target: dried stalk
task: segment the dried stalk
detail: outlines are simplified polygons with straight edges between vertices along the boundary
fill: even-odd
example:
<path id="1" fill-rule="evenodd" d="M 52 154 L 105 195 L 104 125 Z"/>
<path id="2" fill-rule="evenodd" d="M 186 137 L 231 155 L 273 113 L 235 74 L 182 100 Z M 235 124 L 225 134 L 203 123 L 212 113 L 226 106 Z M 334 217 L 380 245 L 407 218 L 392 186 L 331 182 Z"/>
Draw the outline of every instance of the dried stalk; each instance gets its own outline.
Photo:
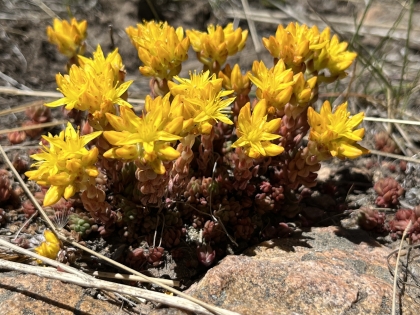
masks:
<path id="1" fill-rule="evenodd" d="M 411 227 L 412 225 L 412 221 L 410 220 L 408 224 L 403 233 L 398 252 L 397 261 L 396 259 L 396 264 L 394 272 L 393 294 L 392 306 L 392 310 L 391 314 L 394 315 L 396 314 L 396 295 L 398 274 L 398 269 L 400 258 L 402 248 L 405 237 L 408 231 Z"/>
<path id="2" fill-rule="evenodd" d="M 42 100 L 36 100 L 38 101 L 33 101 L 20 106 L 15 107 L 0 111 L 0 116 L 2 116 L 15 113 L 24 111 L 29 108 L 33 106 L 39 106 L 43 104 L 45 102 Z"/>
<path id="3" fill-rule="evenodd" d="M 63 270 L 67 272 L 77 276 L 84 280 L 84 281 L 89 282 L 94 278 L 74 268 L 64 264 L 60 263 L 57 261 L 43 256 L 36 253 L 23 248 L 9 242 L 1 238 L 0 239 L 0 245 L 2 245 L 9 248 L 18 253 L 29 256 L 42 261 L 43 262 L 47 264 Z"/>
<path id="4" fill-rule="evenodd" d="M 399 124 L 416 125 L 420 125 L 420 121 L 403 120 L 386 118 L 368 117 L 364 117 L 364 121 L 384 122 Z"/>
<path id="5" fill-rule="evenodd" d="M 399 159 L 397 160 L 402 160 L 414 163 L 420 164 L 420 159 L 412 158 L 400 155 L 395 154 L 387 153 L 381 151 L 375 150 L 370 150 L 370 153 L 373 154 L 390 158 Z"/>
<path id="6" fill-rule="evenodd" d="M 142 278 L 137 276 L 125 274 L 96 271 L 84 271 L 87 273 L 94 276 L 102 278 L 112 279 L 116 279 L 126 281 L 132 281 L 145 282 L 149 283 L 146 281 Z M 156 278 L 155 280 L 158 282 L 171 286 L 179 287 L 180 285 L 180 281 L 166 279 L 162 279 Z"/>
<path id="7" fill-rule="evenodd" d="M 79 276 L 73 275 L 48 268 L 33 266 L 2 260 L 0 258 L 0 268 L 18 271 L 37 275 L 43 277 L 59 280 L 64 282 L 71 283 L 84 287 L 96 288 L 101 290 L 110 291 L 142 298 L 158 303 L 163 303 L 163 304 L 193 312 L 196 314 L 210 315 L 213 314 L 204 308 L 182 298 L 167 295 L 167 294 L 150 291 L 143 289 L 97 279 L 90 277 L 89 282 Z"/>
<path id="8" fill-rule="evenodd" d="M 0 135 L 6 134 L 17 131 L 22 131 L 36 129 L 51 127 L 59 125 L 66 124 L 67 122 L 67 120 L 57 120 L 59 121 L 55 121 L 46 123 L 42 123 L 34 125 L 18 127 L 9 129 L 0 130 Z"/>
<path id="9" fill-rule="evenodd" d="M 43 97 L 54 98 L 60 98 L 64 95 L 58 92 L 46 91 L 21 90 L 16 88 L 4 87 L 0 87 L 0 94 L 16 95 L 25 96 Z M 146 102 L 142 99 L 138 99 L 130 98 L 129 97 L 128 102 L 134 104 L 143 104 Z"/>

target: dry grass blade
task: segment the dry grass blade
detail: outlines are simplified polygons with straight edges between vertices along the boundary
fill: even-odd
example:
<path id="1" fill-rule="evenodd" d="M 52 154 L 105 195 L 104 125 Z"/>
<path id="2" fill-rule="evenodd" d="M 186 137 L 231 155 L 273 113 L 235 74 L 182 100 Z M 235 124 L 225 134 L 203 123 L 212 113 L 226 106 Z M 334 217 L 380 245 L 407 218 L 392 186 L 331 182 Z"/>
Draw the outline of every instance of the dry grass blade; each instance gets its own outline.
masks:
<path id="1" fill-rule="evenodd" d="M 0 79 L 1 79 L 7 82 L 11 85 L 22 90 L 29 91 L 31 91 L 31 89 L 20 83 L 9 76 L 0 71 Z"/>
<path id="2" fill-rule="evenodd" d="M 250 18 L 251 12 L 249 7 L 248 0 L 241 0 L 245 17 L 247 21 L 249 28 L 254 47 L 257 53 L 261 52 L 262 48 L 255 25 L 254 21 Z"/>
<path id="3" fill-rule="evenodd" d="M 11 163 L 0 144 L 0 152 L 5 162 L 11 170 L 20 184 L 22 188 L 28 196 L 34 205 L 40 212 L 47 224 L 57 236 L 61 240 L 70 244 L 73 246 L 82 250 L 103 260 L 116 267 L 138 276 L 146 281 L 157 285 L 177 295 L 193 302 L 216 314 L 229 315 L 237 315 L 237 313 L 215 307 L 175 289 L 167 285 L 160 283 L 153 278 L 145 276 L 139 272 L 113 260 L 90 249 L 70 239 L 64 235 L 58 232 L 56 228 L 37 201 L 26 186 L 21 177 Z"/>
<path id="4" fill-rule="evenodd" d="M 0 237 L 0 245 L 2 245 L 9 248 L 18 253 L 26 255 L 42 261 L 43 262 L 49 265 L 56 267 L 58 267 L 67 272 L 78 276 L 85 280 L 85 281 L 89 281 L 91 277 L 76 269 L 67 265 L 63 264 L 60 263 L 54 260 L 50 259 L 18 246 L 8 242 Z"/>
<path id="5" fill-rule="evenodd" d="M 0 266 L 2 269 L 6 269 L 24 272 L 34 274 L 43 277 L 59 280 L 64 282 L 71 283 L 84 287 L 96 288 L 101 290 L 110 291 L 133 296 L 144 298 L 148 300 L 186 310 L 197 314 L 209 315 L 213 314 L 204 308 L 181 298 L 147 290 L 110 282 L 98 279 L 85 275 L 85 276 L 89 277 L 88 281 L 76 275 L 60 272 L 54 269 L 42 267 L 31 266 L 3 260 L 0 260 Z"/>
<path id="6" fill-rule="evenodd" d="M 401 120 L 397 119 L 384 118 L 370 117 L 364 117 L 364 121 L 368 121 L 383 122 L 393 123 L 398 124 L 402 124 L 415 125 L 420 126 L 420 121 Z"/>
<path id="7" fill-rule="evenodd" d="M 4 87 L 0 86 L 0 94 L 13 95 L 27 96 L 42 97 L 56 98 L 60 98 L 64 95 L 58 92 L 47 91 L 32 91 L 16 89 L 17 88 Z M 146 102 L 142 99 L 129 98 L 128 101 L 129 103 L 138 104 L 143 104 Z"/>
<path id="8" fill-rule="evenodd" d="M 67 120 L 57 120 L 59 121 L 55 121 L 46 123 L 35 124 L 37 125 L 25 126 L 8 129 L 0 130 L 0 135 L 6 134 L 17 131 L 22 131 L 36 129 L 53 127 L 54 126 L 65 124 L 67 123 Z"/>
<path id="9" fill-rule="evenodd" d="M 409 162 L 420 164 L 420 159 L 407 157 L 405 156 L 394 154 L 384 152 L 376 150 L 370 150 L 370 153 L 373 154 L 386 157 L 389 158 L 391 158 L 399 160 L 403 160 Z"/>
<path id="10" fill-rule="evenodd" d="M 56 18 L 60 19 L 60 17 L 53 11 L 44 3 L 40 0 L 32 0 L 32 2 L 33 2 L 37 5 L 47 14 L 52 18 Z"/>
<path id="11" fill-rule="evenodd" d="M 96 271 L 85 271 L 85 272 L 94 276 L 100 277 L 102 278 L 115 279 L 127 281 L 133 281 L 144 282 L 148 283 L 148 281 L 146 281 L 142 278 L 137 276 L 125 274 Z M 161 283 L 172 286 L 178 287 L 180 286 L 180 282 L 175 280 L 162 279 L 156 278 L 155 280 Z"/>
<path id="12" fill-rule="evenodd" d="M 11 108 L 4 110 L 0 111 L 0 116 L 8 115 L 11 114 L 24 111 L 29 108 L 33 106 L 40 106 L 44 104 L 44 101 L 42 100 L 38 100 L 36 101 L 30 102 L 20 106 Z"/>
<path id="13" fill-rule="evenodd" d="M 412 225 L 412 221 L 410 220 L 408 224 L 403 233 L 399 248 L 398 253 L 394 274 L 393 293 L 392 307 L 392 311 L 391 314 L 394 315 L 396 314 L 396 292 L 397 288 L 398 270 L 401 252 L 404 240 L 408 231 L 411 227 Z"/>

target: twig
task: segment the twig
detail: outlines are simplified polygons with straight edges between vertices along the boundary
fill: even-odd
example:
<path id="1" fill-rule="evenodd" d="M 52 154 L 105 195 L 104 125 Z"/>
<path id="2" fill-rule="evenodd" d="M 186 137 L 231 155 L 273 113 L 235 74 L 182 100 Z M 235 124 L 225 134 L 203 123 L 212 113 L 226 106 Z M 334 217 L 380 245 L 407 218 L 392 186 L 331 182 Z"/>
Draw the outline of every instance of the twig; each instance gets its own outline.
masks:
<path id="1" fill-rule="evenodd" d="M 197 314 L 209 315 L 213 314 L 204 308 L 179 297 L 170 296 L 165 294 L 120 284 L 106 281 L 89 277 L 89 282 L 80 277 L 48 268 L 32 266 L 3 260 L 0 260 L 0 267 L 6 269 L 24 272 L 52 279 L 60 280 L 61 281 L 75 284 L 84 287 L 88 287 L 95 288 L 107 291 L 117 292 L 123 294 L 144 298 L 148 300 L 193 312 Z M 234 315 L 238 313 L 230 313 Z"/>
<path id="2" fill-rule="evenodd" d="M 111 50 L 114 50 L 115 48 L 114 36 L 112 35 L 114 35 L 113 26 L 114 25 L 110 24 L 108 26 L 110 39 L 111 45 Z"/>
<path id="3" fill-rule="evenodd" d="M 158 282 L 153 278 L 144 275 L 139 272 L 113 260 L 90 249 L 70 239 L 64 235 L 58 232 L 54 225 L 48 217 L 43 209 L 29 190 L 23 180 L 15 169 L 5 153 L 1 145 L 0 146 L 0 153 L 2 154 L 5 161 L 19 182 L 22 188 L 28 196 L 36 208 L 38 209 L 48 225 L 57 236 L 61 240 L 66 242 L 70 244 L 74 247 L 76 247 L 107 262 L 108 263 L 128 272 L 129 273 L 137 275 L 146 281 L 149 281 L 177 295 L 193 302 L 203 307 L 216 314 L 229 315 L 238 315 L 237 313 L 222 309 L 208 304 L 196 298 L 190 296 L 167 285 Z"/>
<path id="4" fill-rule="evenodd" d="M 403 233 L 402 238 L 400 244 L 398 253 L 396 263 L 394 274 L 393 293 L 392 307 L 392 311 L 391 314 L 394 315 L 395 315 L 396 309 L 396 296 L 397 284 L 398 274 L 397 276 L 398 270 L 399 262 L 404 239 L 408 231 L 411 227 L 412 225 L 412 221 L 410 220 L 408 224 Z"/>

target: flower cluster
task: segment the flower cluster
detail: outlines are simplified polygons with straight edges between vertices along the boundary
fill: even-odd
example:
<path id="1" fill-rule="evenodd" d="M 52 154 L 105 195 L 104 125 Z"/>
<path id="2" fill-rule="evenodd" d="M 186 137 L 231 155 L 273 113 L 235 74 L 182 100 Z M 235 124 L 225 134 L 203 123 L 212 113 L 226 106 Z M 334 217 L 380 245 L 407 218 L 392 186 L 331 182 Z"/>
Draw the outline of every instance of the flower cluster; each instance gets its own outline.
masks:
<path id="1" fill-rule="evenodd" d="M 286 69 L 285 63 L 281 60 L 272 68 L 268 70 L 263 61 L 254 61 L 252 69 L 253 74 L 249 74 L 249 79 L 257 86 L 257 90 L 256 94 L 259 100 L 264 99 L 267 101 L 269 107 L 273 107 L 280 110 L 289 102 L 293 92 L 293 87 L 294 83 L 293 78 L 293 73 L 291 69 Z"/>
<path id="2" fill-rule="evenodd" d="M 92 116 L 92 125 L 101 131 L 107 124 L 105 113 L 115 113 L 115 104 L 131 108 L 132 106 L 121 97 L 131 85 L 132 81 L 128 81 L 121 84 L 115 79 L 119 77 L 119 72 L 123 69 L 121 59 L 116 52 L 112 53 L 105 60 L 100 45 L 98 47 L 93 60 L 81 58 L 82 66 L 72 65 L 68 75 L 57 74 L 56 79 L 59 91 L 65 96 L 61 99 L 45 104 L 47 107 L 56 107 L 64 105 L 67 110 L 75 109 L 83 111 L 88 111 Z"/>
<path id="3" fill-rule="evenodd" d="M 340 42 L 336 34 L 331 39 L 330 27 L 325 28 L 321 33 L 315 25 L 310 29 L 305 25 L 300 25 L 297 23 L 291 23 L 285 28 L 281 25 L 278 26 L 275 36 L 271 36 L 268 38 L 263 38 L 264 45 L 276 60 L 283 60 L 287 67 L 292 69 L 296 72 L 303 71 L 307 68 L 312 72 L 327 69 L 332 77 L 341 77 L 345 75 L 345 71 L 352 63 L 357 55 L 356 53 L 347 51 L 347 42 Z"/>
<path id="4" fill-rule="evenodd" d="M 235 54 L 243 49 L 247 39 L 248 33 L 247 29 L 243 32 L 241 28 L 233 29 L 233 23 L 229 23 L 225 28 L 219 26 L 209 25 L 206 32 L 202 32 L 195 30 L 187 30 L 186 32 L 191 42 L 192 47 L 197 54 L 198 59 L 205 65 L 205 69 L 210 69 L 214 73 L 218 73 L 221 66 L 226 62 L 227 57 Z"/>
<path id="5" fill-rule="evenodd" d="M 47 28 L 47 35 L 50 42 L 56 45 L 59 51 L 63 54 L 69 58 L 75 57 L 79 54 L 83 54 L 85 48 L 84 41 L 87 36 L 87 21 L 85 20 L 79 22 L 74 18 L 69 22 L 65 20 L 60 20 L 56 18 L 53 22 L 53 27 L 49 26 Z"/>
<path id="6" fill-rule="evenodd" d="M 98 149 L 94 148 L 90 150 L 86 149 L 87 143 L 99 136 L 102 132 L 94 132 L 85 136 L 80 136 L 78 131 L 76 132 L 71 123 L 68 123 L 66 129 L 57 136 L 48 135 L 42 137 L 50 144 L 49 147 L 44 146 L 42 152 L 30 156 L 37 162 L 32 165 L 38 169 L 29 171 L 24 174 L 31 180 L 35 180 L 39 185 L 50 187 L 45 195 L 44 206 L 48 206 L 57 203 L 62 196 L 67 199 L 73 196 L 77 192 L 85 190 L 98 175 L 98 171 L 95 165 L 98 155 Z"/>
<path id="7" fill-rule="evenodd" d="M 311 127 L 309 138 L 310 141 L 314 141 L 317 145 L 320 151 L 328 151 L 333 157 L 337 157 L 341 159 L 348 158 L 356 158 L 370 151 L 355 142 L 361 141 L 364 135 L 364 128 L 353 130 L 362 122 L 364 115 L 363 111 L 350 118 L 350 114 L 347 110 L 347 103 L 344 103 L 338 106 L 334 113 L 332 113 L 330 102 L 326 101 L 322 105 L 320 113 L 318 113 L 311 107 L 308 108 L 308 122 Z"/>
<path id="8" fill-rule="evenodd" d="M 237 134 L 239 138 L 236 142 L 232 144 L 232 148 L 243 147 L 247 155 L 253 158 L 258 158 L 261 156 L 274 156 L 283 152 L 284 148 L 278 145 L 273 144 L 268 141 L 280 138 L 280 135 L 274 133 L 279 129 L 281 122 L 281 118 L 274 119 L 267 123 L 267 106 L 265 100 L 260 100 L 255 107 L 251 116 L 250 103 L 247 103 L 240 111 L 237 129 Z"/>
<path id="9" fill-rule="evenodd" d="M 175 159 L 179 156 L 179 152 L 174 149 L 168 142 L 175 141 L 182 138 L 178 135 L 181 131 L 183 127 L 183 117 L 181 116 L 171 120 L 171 116 L 169 98 L 168 94 L 165 98 L 159 97 L 153 100 L 149 95 L 146 99 L 146 108 L 148 111 L 140 118 L 131 110 L 122 106 L 120 116 L 118 116 L 107 113 L 107 117 L 111 125 L 116 131 L 105 131 L 104 136 L 108 142 L 114 146 L 116 146 L 104 153 L 104 158 L 118 158 L 127 161 L 137 161 L 140 163 L 149 165 L 158 174 L 164 174 L 166 171 L 162 161 L 170 161 Z"/>
<path id="10" fill-rule="evenodd" d="M 110 66 L 114 75 L 114 79 L 113 84 L 118 85 L 123 83 L 125 78 L 125 68 L 121 56 L 118 52 L 118 47 L 112 52 L 105 57 L 100 45 L 98 45 L 96 51 L 93 52 L 93 59 L 85 57 L 81 55 L 78 56 L 78 63 L 81 68 L 86 69 L 90 68 L 96 72 L 96 74 L 101 74 L 102 71 Z"/>
<path id="11" fill-rule="evenodd" d="M 139 69 L 143 75 L 156 77 L 162 79 L 170 79 L 181 71 L 181 63 L 188 58 L 188 51 L 190 44 L 190 39 L 187 37 L 184 38 L 184 32 L 182 27 L 178 27 L 176 30 L 165 22 L 154 22 L 152 21 L 141 24 L 137 24 L 137 29 L 131 26 L 126 29 L 127 34 L 138 51 L 138 55 L 143 64 Z"/>
<path id="12" fill-rule="evenodd" d="M 263 38 L 263 44 L 274 58 L 281 59 L 291 68 L 298 69 L 303 66 L 301 65 L 312 56 L 315 49 L 320 49 L 324 47 L 326 43 L 322 41 L 320 43 L 320 34 L 318 28 L 315 26 L 309 29 L 307 25 L 300 25 L 297 23 L 291 23 L 285 28 L 281 25 L 278 26 L 275 36 L 271 36 L 268 38 Z"/>
<path id="13" fill-rule="evenodd" d="M 185 119 L 191 119 L 195 123 L 191 127 L 196 127 L 191 133 L 197 133 L 208 134 L 216 122 L 220 121 L 227 124 L 233 124 L 233 122 L 221 111 L 225 109 L 233 102 L 234 98 L 225 98 L 232 93 L 232 90 L 222 90 L 222 79 L 218 79 L 215 74 L 210 75 L 208 69 L 206 72 L 198 74 L 194 73 L 190 73 L 190 79 L 185 79 L 175 76 L 174 79 L 180 83 L 169 82 L 170 93 L 176 97 L 171 104 L 175 111 L 179 111 Z"/>

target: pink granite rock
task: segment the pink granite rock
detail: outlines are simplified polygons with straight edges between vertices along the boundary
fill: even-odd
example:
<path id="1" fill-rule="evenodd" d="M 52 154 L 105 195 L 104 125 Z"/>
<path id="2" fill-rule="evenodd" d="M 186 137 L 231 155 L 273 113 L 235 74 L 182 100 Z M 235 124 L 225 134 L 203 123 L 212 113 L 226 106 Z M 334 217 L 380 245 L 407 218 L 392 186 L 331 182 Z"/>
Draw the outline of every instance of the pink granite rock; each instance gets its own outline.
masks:
<path id="1" fill-rule="evenodd" d="M 25 274 L 21 274 L 17 272 L 0 272 L 0 315 L 6 315 L 29 314 L 33 315 L 58 314 L 62 315 L 83 314 L 107 315 L 110 314 L 115 315 L 130 314 L 127 310 L 123 309 L 121 303 L 112 299 L 112 296 L 106 296 L 111 299 L 107 301 L 96 299 L 89 295 L 85 289 L 73 284 L 67 284 L 60 281 L 39 277 L 35 275 Z"/>
<path id="2" fill-rule="evenodd" d="M 387 267 L 387 257 L 391 250 L 374 242 L 364 243 L 370 238 L 364 231 L 339 229 L 335 226 L 325 228 L 313 228 L 311 232 L 307 232 L 299 239 L 280 239 L 265 242 L 248 250 L 241 256 L 228 256 L 217 266 L 208 271 L 205 277 L 198 283 L 192 286 L 187 292 L 192 295 L 214 305 L 246 315 L 265 314 L 321 314 L 325 315 L 340 314 L 389 314 L 391 310 L 392 290 L 392 278 Z M 419 314 L 419 307 L 411 298 L 405 295 L 401 299 L 402 314 Z"/>

